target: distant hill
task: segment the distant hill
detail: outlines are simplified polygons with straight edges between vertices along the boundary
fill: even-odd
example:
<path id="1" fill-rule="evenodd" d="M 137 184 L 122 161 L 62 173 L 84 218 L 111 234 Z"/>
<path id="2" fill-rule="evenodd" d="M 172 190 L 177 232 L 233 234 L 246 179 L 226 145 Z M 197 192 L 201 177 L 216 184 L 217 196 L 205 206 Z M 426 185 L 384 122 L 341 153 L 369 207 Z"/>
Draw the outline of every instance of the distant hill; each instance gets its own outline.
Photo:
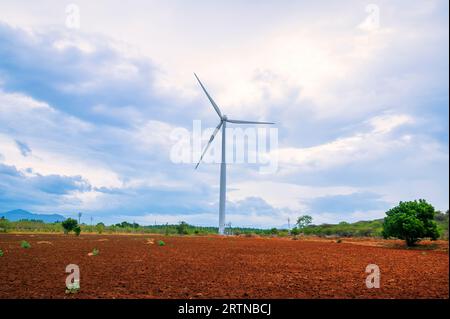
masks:
<path id="1" fill-rule="evenodd" d="M 29 220 L 39 220 L 47 223 L 60 222 L 65 220 L 66 218 L 64 216 L 56 214 L 37 214 L 29 212 L 25 210 L 20 209 L 16 209 L 16 210 L 9 211 L 4 213 L 0 213 L 0 218 L 3 217 L 10 221 Z"/>

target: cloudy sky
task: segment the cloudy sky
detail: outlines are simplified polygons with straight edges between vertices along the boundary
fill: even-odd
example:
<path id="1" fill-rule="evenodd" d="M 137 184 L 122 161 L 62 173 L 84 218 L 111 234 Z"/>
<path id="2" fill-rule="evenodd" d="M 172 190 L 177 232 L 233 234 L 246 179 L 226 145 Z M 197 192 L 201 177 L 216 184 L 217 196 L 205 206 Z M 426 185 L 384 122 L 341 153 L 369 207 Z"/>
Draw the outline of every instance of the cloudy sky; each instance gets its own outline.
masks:
<path id="1" fill-rule="evenodd" d="M 224 113 L 237 118 L 274 121 L 278 134 L 278 148 L 267 153 L 278 158 L 277 171 L 262 174 L 258 164 L 229 164 L 227 221 L 235 225 L 261 227 L 280 226 L 302 214 L 312 214 L 314 223 L 364 220 L 383 217 L 386 210 L 400 201 L 425 198 L 441 211 L 448 209 L 449 195 L 449 9 L 447 0 L 387 1 L 138 1 L 23 1 L 1 0 L 0 5 L 0 211 L 22 208 L 37 213 L 59 213 L 70 217 L 81 211 L 87 216 L 110 223 L 126 220 L 147 224 L 184 221 L 200 225 L 218 225 L 219 164 L 203 163 L 197 171 L 192 163 L 175 163 L 170 157 L 174 145 L 173 132 L 180 129 L 193 131 L 193 120 L 201 120 L 203 129 L 217 126 L 217 116 L 196 82 L 192 72 L 198 74 Z"/>

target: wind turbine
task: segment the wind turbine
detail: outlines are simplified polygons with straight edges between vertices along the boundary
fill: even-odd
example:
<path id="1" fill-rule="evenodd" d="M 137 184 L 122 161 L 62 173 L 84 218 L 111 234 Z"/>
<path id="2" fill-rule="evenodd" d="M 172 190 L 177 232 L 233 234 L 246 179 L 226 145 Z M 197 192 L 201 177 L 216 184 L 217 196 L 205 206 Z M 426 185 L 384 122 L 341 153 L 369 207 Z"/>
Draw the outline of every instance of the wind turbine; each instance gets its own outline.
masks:
<path id="1" fill-rule="evenodd" d="M 220 189 L 219 212 L 219 234 L 223 235 L 225 228 L 225 213 L 226 191 L 226 157 L 225 155 L 226 147 L 225 139 L 226 123 L 243 124 L 275 124 L 270 122 L 245 121 L 241 120 L 237 120 L 229 119 L 226 115 L 222 115 L 221 111 L 217 105 L 211 97 L 198 77 L 195 73 L 194 74 L 202 89 L 206 95 L 219 117 L 220 121 L 210 138 L 208 143 L 205 148 L 195 169 L 197 169 L 205 154 L 220 129 L 222 128 L 221 162 L 220 171 Z"/>

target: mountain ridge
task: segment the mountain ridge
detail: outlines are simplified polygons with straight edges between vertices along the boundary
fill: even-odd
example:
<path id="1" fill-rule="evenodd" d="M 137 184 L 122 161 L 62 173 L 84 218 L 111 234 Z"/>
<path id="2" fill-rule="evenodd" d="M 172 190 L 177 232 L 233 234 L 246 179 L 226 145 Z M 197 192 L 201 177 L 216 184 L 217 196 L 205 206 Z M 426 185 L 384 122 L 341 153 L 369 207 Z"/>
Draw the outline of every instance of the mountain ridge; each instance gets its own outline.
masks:
<path id="1" fill-rule="evenodd" d="M 60 222 L 65 220 L 66 218 L 64 216 L 57 214 L 40 214 L 32 213 L 28 211 L 21 209 L 16 209 L 14 210 L 9 211 L 2 213 L 0 213 L 0 218 L 3 217 L 10 221 L 29 220 L 39 220 L 48 223 Z"/>

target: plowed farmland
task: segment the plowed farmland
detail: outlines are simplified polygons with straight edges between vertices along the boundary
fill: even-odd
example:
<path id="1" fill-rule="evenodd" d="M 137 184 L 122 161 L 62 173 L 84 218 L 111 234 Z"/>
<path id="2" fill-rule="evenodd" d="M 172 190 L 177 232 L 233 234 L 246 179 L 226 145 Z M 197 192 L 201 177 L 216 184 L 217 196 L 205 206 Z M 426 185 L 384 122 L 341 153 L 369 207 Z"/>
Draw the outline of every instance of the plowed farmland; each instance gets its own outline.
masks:
<path id="1" fill-rule="evenodd" d="M 193 237 L 126 235 L 84 235 L 79 236 L 52 234 L 0 234 L 0 248 L 4 254 L 0 259 L 0 298 L 449 298 L 449 274 L 448 242 L 425 243 L 425 249 L 406 249 L 400 241 L 352 240 L 344 239 L 341 243 L 328 239 L 321 240 L 278 238 L 201 236 Z M 66 294 L 65 280 L 68 275 L 64 270 L 69 263 L 79 265 L 81 290 L 75 294 Z M 368 264 L 377 264 L 381 273 L 380 288 L 367 289 L 365 281 L 368 275 L 365 271 Z M 20 244 L 23 239 L 31 243 L 31 248 L 22 248 Z M 164 240 L 165 246 L 158 245 L 158 240 Z M 98 255 L 88 254 L 98 248 Z"/>

